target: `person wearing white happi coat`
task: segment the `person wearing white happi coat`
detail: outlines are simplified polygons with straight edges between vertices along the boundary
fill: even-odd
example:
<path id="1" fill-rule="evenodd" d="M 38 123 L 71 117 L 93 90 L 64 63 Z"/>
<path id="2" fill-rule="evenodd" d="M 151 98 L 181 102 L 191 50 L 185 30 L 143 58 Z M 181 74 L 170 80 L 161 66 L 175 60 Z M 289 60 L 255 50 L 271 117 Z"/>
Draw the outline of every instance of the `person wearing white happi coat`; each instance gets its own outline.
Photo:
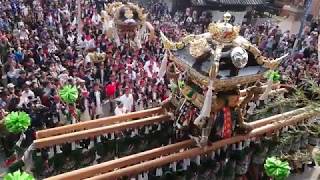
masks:
<path id="1" fill-rule="evenodd" d="M 128 88 L 126 88 L 125 93 L 126 94 L 122 94 L 124 95 L 120 96 L 118 100 L 122 102 L 120 103 L 123 103 L 124 107 L 126 108 L 128 112 L 132 112 L 134 103 L 133 96 L 130 92 L 130 89 Z"/>
<path id="2" fill-rule="evenodd" d="M 105 98 L 105 96 L 104 92 L 100 90 L 99 84 L 96 83 L 93 88 L 93 90 L 90 94 L 90 102 L 92 109 L 92 118 L 95 119 L 101 117 L 103 115 L 103 111 L 102 104 Z"/>

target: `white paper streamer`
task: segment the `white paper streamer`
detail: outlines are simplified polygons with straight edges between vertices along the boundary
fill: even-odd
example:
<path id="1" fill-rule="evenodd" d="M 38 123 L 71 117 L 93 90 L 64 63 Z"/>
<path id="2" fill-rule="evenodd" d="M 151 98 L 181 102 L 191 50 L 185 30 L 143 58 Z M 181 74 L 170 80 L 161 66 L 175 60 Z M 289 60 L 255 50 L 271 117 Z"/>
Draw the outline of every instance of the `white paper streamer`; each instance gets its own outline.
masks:
<path id="1" fill-rule="evenodd" d="M 199 167 L 201 164 L 201 159 L 200 155 L 198 155 L 195 160 L 195 162 Z"/>
<path id="2" fill-rule="evenodd" d="M 91 138 L 90 143 L 88 147 L 88 149 L 92 149 L 94 146 L 94 140 L 92 139 Z"/>
<path id="3" fill-rule="evenodd" d="M 264 92 L 260 97 L 259 100 L 266 100 L 268 96 L 272 89 L 273 81 L 272 79 L 268 79 L 267 84 L 267 86 Z"/>
<path id="4" fill-rule="evenodd" d="M 57 154 L 58 154 L 62 153 L 61 146 L 60 145 L 56 145 L 56 150 Z"/>
<path id="5" fill-rule="evenodd" d="M 243 142 L 242 141 L 240 142 L 239 143 L 238 149 L 241 150 L 243 149 Z"/>
<path id="6" fill-rule="evenodd" d="M 183 170 L 185 170 L 186 172 L 188 165 L 187 164 L 187 160 L 185 159 L 184 158 L 182 166 Z"/>
<path id="7" fill-rule="evenodd" d="M 248 114 L 252 115 L 253 114 L 255 109 L 257 106 L 254 102 L 250 102 L 249 104 L 248 102 L 249 108 L 247 112 Z"/>
<path id="8" fill-rule="evenodd" d="M 156 175 L 157 177 L 161 177 L 163 174 L 162 168 L 157 168 L 156 171 Z"/>
<path id="9" fill-rule="evenodd" d="M 26 137 L 24 133 L 21 133 L 19 140 L 16 142 L 16 146 L 20 147 L 22 142 Z"/>
<path id="10" fill-rule="evenodd" d="M 177 172 L 176 171 L 177 162 L 174 162 L 170 164 L 170 168 L 171 168 L 173 172 Z"/>
<path id="11" fill-rule="evenodd" d="M 212 90 L 213 82 L 211 79 L 208 86 L 208 91 L 207 91 L 203 106 L 199 116 L 195 119 L 194 124 L 198 126 L 202 124 L 203 118 L 208 117 L 210 117 L 212 102 L 212 100 L 213 96 L 212 98 L 213 93 Z"/>
<path id="12" fill-rule="evenodd" d="M 97 136 L 97 142 L 100 143 L 101 143 L 101 136 Z"/>
<path id="13" fill-rule="evenodd" d="M 98 159 L 100 159 L 102 157 L 100 156 L 99 155 L 96 151 L 95 153 L 95 159 L 93 163 L 93 165 L 99 164 L 98 163 Z"/>
<path id="14" fill-rule="evenodd" d="M 214 150 L 211 154 L 211 159 L 214 160 L 215 158 L 215 154 Z"/>
<path id="15" fill-rule="evenodd" d="M 158 76 L 160 79 L 163 78 L 166 72 L 167 68 L 168 60 L 168 56 L 167 51 L 166 51 L 162 60 L 160 68 L 158 75 Z"/>
<path id="16" fill-rule="evenodd" d="M 33 170 L 33 164 L 34 166 L 33 162 L 32 153 L 31 153 L 34 149 L 35 151 L 35 147 L 33 142 L 24 153 L 25 154 L 21 157 L 23 158 L 21 158 L 25 165 L 25 171 L 29 173 L 31 173 L 32 168 Z"/>
<path id="17" fill-rule="evenodd" d="M 54 148 L 52 147 L 49 148 L 48 158 L 51 159 L 54 155 Z"/>
<path id="18" fill-rule="evenodd" d="M 143 178 L 144 176 L 144 180 L 148 180 L 148 172 L 144 172 L 143 176 L 144 174 Z"/>
<path id="19" fill-rule="evenodd" d="M 114 140 L 115 138 L 115 133 L 113 133 L 115 132 L 111 133 L 111 138 L 109 139 Z"/>
<path id="20" fill-rule="evenodd" d="M 76 149 L 76 144 L 77 143 L 73 142 L 71 144 L 71 149 L 74 150 Z"/>
<path id="21" fill-rule="evenodd" d="M 149 127 L 145 127 L 145 132 L 143 133 L 148 134 L 149 134 Z"/>

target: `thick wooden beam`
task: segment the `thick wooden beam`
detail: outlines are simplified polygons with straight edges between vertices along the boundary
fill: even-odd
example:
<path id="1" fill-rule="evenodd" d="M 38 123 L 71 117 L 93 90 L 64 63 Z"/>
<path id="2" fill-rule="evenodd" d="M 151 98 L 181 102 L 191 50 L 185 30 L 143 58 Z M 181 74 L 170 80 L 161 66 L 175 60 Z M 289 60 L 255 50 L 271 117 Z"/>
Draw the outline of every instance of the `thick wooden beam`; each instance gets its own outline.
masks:
<path id="1" fill-rule="evenodd" d="M 53 136 L 60 135 L 76 131 L 78 131 L 95 128 L 105 126 L 111 125 L 117 123 L 124 122 L 133 119 L 138 118 L 142 118 L 158 114 L 162 114 L 163 113 L 163 109 L 161 107 L 157 107 L 157 108 L 150 109 L 137 112 L 134 112 L 122 115 L 103 118 L 82 122 L 77 123 L 54 128 L 37 131 L 36 134 L 37 139 L 45 138 L 48 137 Z"/>
<path id="2" fill-rule="evenodd" d="M 275 89 L 270 91 L 269 96 L 274 96 L 281 93 L 285 93 L 289 91 L 286 90 L 288 89 L 282 88 L 278 89 Z M 240 97 L 240 101 L 243 101 L 245 98 L 246 92 L 244 92 L 244 94 Z"/>
<path id="3" fill-rule="evenodd" d="M 171 120 L 169 115 L 160 115 L 156 116 L 150 117 L 144 119 L 140 119 L 135 121 L 129 121 L 102 127 L 85 130 L 66 134 L 49 137 L 35 140 L 34 142 L 35 148 L 42 149 L 40 148 L 50 147 L 54 145 L 67 143 L 70 142 L 74 142 L 79 140 L 91 138 L 105 134 L 120 131 L 127 129 L 141 127 L 145 125 L 150 125 L 156 123 L 162 122 L 163 121 L 167 121 Z"/>
<path id="4" fill-rule="evenodd" d="M 240 96 L 245 96 L 247 92 L 247 89 L 244 89 L 240 90 Z M 272 84 L 272 89 L 274 90 L 278 88 L 278 84 L 274 84 L 273 86 Z M 262 88 L 265 89 L 267 88 L 267 85 L 263 85 Z"/>
<path id="5" fill-rule="evenodd" d="M 119 169 L 125 167 L 136 164 L 153 159 L 158 157 L 167 155 L 178 152 L 179 150 L 191 147 L 194 144 L 192 140 L 188 140 L 181 142 L 162 147 L 157 148 L 147 151 L 132 155 L 117 159 L 106 162 L 88 167 L 69 172 L 48 178 L 44 180 L 66 180 L 64 179 L 73 180 L 77 180 L 95 176 L 95 175 L 112 171 L 115 169 Z"/>
<path id="6" fill-rule="evenodd" d="M 311 109 L 311 107 L 310 106 L 306 106 L 308 107 L 301 108 L 291 111 L 276 115 L 266 118 L 252 122 L 249 123 L 252 128 L 257 128 L 263 126 L 286 119 L 289 119 L 290 117 L 305 113 L 309 112 Z"/>
<path id="7" fill-rule="evenodd" d="M 174 162 L 181 161 L 181 160 L 195 157 L 199 155 L 208 154 L 214 151 L 224 147 L 224 146 L 233 144 L 266 134 L 267 133 L 276 131 L 286 126 L 293 125 L 302 121 L 310 118 L 315 116 L 319 114 L 318 112 L 311 112 L 303 113 L 286 120 L 284 120 L 277 122 L 255 129 L 246 135 L 241 136 L 237 136 L 227 139 L 216 142 L 209 146 L 202 148 L 195 148 L 182 152 L 163 157 L 138 164 L 113 171 L 108 173 L 102 174 L 86 179 L 87 180 L 114 180 L 125 176 L 136 175 L 162 166 Z"/>

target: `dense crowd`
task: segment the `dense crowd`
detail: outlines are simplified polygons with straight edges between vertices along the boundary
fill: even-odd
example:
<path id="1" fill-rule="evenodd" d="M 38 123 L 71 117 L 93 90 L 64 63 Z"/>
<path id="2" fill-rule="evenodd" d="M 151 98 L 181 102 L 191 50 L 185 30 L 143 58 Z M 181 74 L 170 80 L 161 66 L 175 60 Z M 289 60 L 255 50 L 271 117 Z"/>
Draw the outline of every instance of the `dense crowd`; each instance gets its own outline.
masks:
<path id="1" fill-rule="evenodd" d="M 119 47 L 103 33 L 102 17 L 100 13 L 107 1 L 98 0 L 82 1 L 79 18 L 77 0 L 33 0 L 13 0 L 0 3 L 0 46 L 1 74 L 0 105 L 2 118 L 7 112 L 22 110 L 26 112 L 32 117 L 32 130 L 58 126 L 69 123 L 66 117 L 66 106 L 59 97 L 58 91 L 63 85 L 68 84 L 76 85 L 81 93 L 76 106 L 80 111 L 79 121 L 84 121 L 101 117 L 141 110 L 157 106 L 160 102 L 168 97 L 169 91 L 166 83 L 158 79 L 158 74 L 161 62 L 165 52 L 159 39 L 151 40 L 145 39 L 141 49 L 131 48 L 129 40 L 124 37 L 120 37 L 122 42 Z M 318 78 L 317 44 L 318 30 L 317 25 L 303 32 L 303 37 L 299 39 L 289 32 L 281 32 L 279 27 L 267 24 L 257 26 L 251 25 L 244 25 L 241 30 L 242 35 L 260 48 L 267 57 L 278 57 L 288 52 L 292 53 L 291 58 L 280 67 L 284 79 L 293 84 L 299 82 L 306 72 Z M 149 19 L 156 30 L 160 30 L 175 41 L 186 34 L 191 33 L 199 34 L 205 32 L 211 18 L 209 13 L 205 12 L 200 13 L 189 8 L 185 11 L 169 12 L 165 3 L 152 1 L 145 7 L 150 10 Z M 105 52 L 106 54 L 103 61 L 96 63 L 87 54 L 91 52 Z M 6 146 L 7 139 L 3 137 L 1 142 Z"/>

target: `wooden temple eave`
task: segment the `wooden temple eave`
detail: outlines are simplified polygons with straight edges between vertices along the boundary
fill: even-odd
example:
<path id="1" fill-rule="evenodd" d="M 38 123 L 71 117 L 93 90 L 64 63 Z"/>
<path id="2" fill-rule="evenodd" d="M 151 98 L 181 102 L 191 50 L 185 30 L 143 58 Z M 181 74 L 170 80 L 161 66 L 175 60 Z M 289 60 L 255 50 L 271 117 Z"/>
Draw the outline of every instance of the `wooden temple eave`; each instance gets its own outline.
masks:
<path id="1" fill-rule="evenodd" d="M 247 135 L 240 135 L 227 139 L 216 142 L 209 146 L 202 148 L 192 148 L 194 144 L 193 140 L 188 140 L 174 144 L 157 148 L 155 149 L 124 157 L 118 159 L 73 171 L 47 178 L 46 180 L 59 180 L 66 179 L 75 180 L 88 178 L 91 179 L 112 179 L 112 180 L 128 175 L 138 174 L 163 165 L 180 160 L 197 156 L 197 155 L 206 154 L 221 148 L 227 145 L 238 143 L 245 140 L 262 135 L 266 133 L 279 130 L 283 127 L 295 124 L 319 115 L 319 112 L 313 110 L 312 106 L 308 106 L 303 108 L 298 109 L 288 112 L 252 122 L 248 123 L 255 129 Z M 178 152 L 182 149 L 191 149 L 183 152 Z M 100 174 L 102 175 L 95 176 L 95 175 Z"/>
<path id="2" fill-rule="evenodd" d="M 226 146 L 248 140 L 252 138 L 261 136 L 265 134 L 270 133 L 281 130 L 284 127 L 297 124 L 311 118 L 319 115 L 319 112 L 310 110 L 291 117 L 283 119 L 279 121 L 260 127 L 256 128 L 249 133 L 245 135 L 239 135 L 213 143 L 209 146 L 201 148 L 200 147 L 173 154 L 167 156 L 144 162 L 131 166 L 120 169 L 107 173 L 98 175 L 87 179 L 88 180 L 113 180 L 121 177 L 139 174 L 162 166 L 168 164 L 186 159 L 193 158 L 199 155 L 203 155 L 212 153 L 212 152 L 222 148 Z M 307 110 L 311 107 L 306 107 Z"/>
<path id="3" fill-rule="evenodd" d="M 68 133 L 76 131 L 86 130 L 99 127 L 111 125 L 117 123 L 125 122 L 133 119 L 147 117 L 159 114 L 161 114 L 165 111 L 160 107 L 156 107 L 158 108 L 155 108 L 144 110 L 138 112 L 134 112 L 122 115 L 103 118 L 77 123 L 49 129 L 37 131 L 36 134 L 37 139 L 46 138 L 52 136 L 54 136 Z"/>

